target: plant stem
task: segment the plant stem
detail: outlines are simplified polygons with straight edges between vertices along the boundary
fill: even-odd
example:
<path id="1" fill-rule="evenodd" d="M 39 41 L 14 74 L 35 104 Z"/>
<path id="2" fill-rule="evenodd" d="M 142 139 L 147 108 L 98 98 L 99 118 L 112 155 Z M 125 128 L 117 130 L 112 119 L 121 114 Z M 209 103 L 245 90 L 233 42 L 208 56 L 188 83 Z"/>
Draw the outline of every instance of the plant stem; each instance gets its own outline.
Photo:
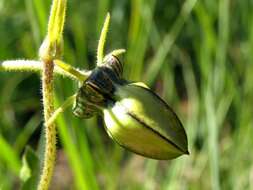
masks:
<path id="1" fill-rule="evenodd" d="M 56 155 L 56 126 L 53 122 L 49 125 L 45 125 L 46 135 L 46 141 L 45 154 L 42 173 L 38 187 L 38 190 L 47 190 L 50 184 L 50 183 L 52 176 L 55 163 Z M 42 78 L 42 87 L 43 99 L 44 119 L 46 124 L 47 122 L 53 114 L 54 110 L 53 103 L 53 70 L 54 66 L 53 61 L 47 60 L 46 59 L 43 63 Z"/>
<path id="2" fill-rule="evenodd" d="M 41 72 L 43 69 L 43 63 L 42 61 L 30 60 L 8 60 L 6 61 L 0 62 L 0 72 L 2 71 L 6 71 L 13 72 L 11 71 L 18 72 Z M 76 75 L 69 73 L 71 72 L 66 71 L 58 66 L 56 65 L 55 64 L 54 70 L 54 74 L 61 75 L 61 76 L 69 78 L 73 80 L 80 81 L 78 77 Z M 73 68 L 76 70 L 80 72 L 85 76 L 88 77 L 90 73 L 90 71 L 81 71 L 76 68 Z"/>
<path id="3" fill-rule="evenodd" d="M 53 114 L 47 122 L 46 124 L 45 122 L 45 126 L 51 125 L 56 119 L 57 118 L 59 114 L 63 113 L 66 109 L 72 105 L 73 105 L 73 103 L 76 97 L 76 94 L 75 94 L 71 96 L 58 108 L 57 108 Z"/>

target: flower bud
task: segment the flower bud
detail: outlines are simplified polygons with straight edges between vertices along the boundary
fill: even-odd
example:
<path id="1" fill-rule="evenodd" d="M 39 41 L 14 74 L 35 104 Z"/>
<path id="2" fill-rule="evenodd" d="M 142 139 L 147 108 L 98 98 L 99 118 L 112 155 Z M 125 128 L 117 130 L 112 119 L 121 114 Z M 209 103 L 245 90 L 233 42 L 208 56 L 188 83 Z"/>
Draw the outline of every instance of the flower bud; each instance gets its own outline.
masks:
<path id="1" fill-rule="evenodd" d="M 135 83 L 129 83 L 131 84 L 117 85 L 114 95 L 115 103 L 103 110 L 105 124 L 107 132 L 112 139 L 122 146 L 138 154 L 155 159 L 162 159 L 162 160 L 175 158 L 183 154 L 188 154 L 187 143 L 187 137 L 184 129 L 179 119 L 169 106 L 156 94 L 147 88 L 145 84 Z"/>

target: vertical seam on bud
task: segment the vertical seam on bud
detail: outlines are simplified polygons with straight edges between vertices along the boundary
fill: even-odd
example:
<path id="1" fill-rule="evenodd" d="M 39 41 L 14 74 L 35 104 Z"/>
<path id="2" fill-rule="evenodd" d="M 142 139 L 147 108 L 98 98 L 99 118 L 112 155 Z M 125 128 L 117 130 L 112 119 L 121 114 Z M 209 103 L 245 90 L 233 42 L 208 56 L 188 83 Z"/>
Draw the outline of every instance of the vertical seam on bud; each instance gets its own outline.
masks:
<path id="1" fill-rule="evenodd" d="M 169 139 L 168 139 L 157 131 L 155 130 L 141 119 L 133 113 L 132 113 L 129 111 L 123 106 L 125 108 L 127 115 L 128 115 L 134 119 L 138 122 L 142 124 L 145 127 L 153 132 L 159 136 L 167 142 L 175 147 L 179 150 L 183 152 L 183 153 L 186 151 L 184 151 L 177 145 Z"/>

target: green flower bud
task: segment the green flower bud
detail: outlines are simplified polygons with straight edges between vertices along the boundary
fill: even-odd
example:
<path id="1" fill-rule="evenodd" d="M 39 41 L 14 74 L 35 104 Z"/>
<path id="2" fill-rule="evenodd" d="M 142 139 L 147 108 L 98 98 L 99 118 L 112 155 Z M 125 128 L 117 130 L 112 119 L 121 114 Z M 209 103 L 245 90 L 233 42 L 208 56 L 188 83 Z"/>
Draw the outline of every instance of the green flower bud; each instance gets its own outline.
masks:
<path id="1" fill-rule="evenodd" d="M 187 137 L 184 129 L 179 119 L 169 106 L 157 95 L 149 89 L 147 88 L 145 84 L 135 83 L 130 83 L 132 84 L 118 85 L 114 94 L 115 103 L 103 110 L 105 124 L 107 132 L 118 144 L 138 154 L 155 159 L 172 159 L 184 154 L 188 154 L 187 141 Z"/>
<path id="2" fill-rule="evenodd" d="M 73 108 L 73 112 L 77 117 L 86 118 L 92 117 L 94 115 L 103 112 L 107 132 L 110 136 L 113 139 L 122 146 L 138 154 L 155 159 L 172 159 L 184 154 L 188 154 L 187 145 L 187 137 L 183 127 L 179 119 L 169 106 L 157 95 L 153 92 L 143 83 L 130 83 L 121 78 L 122 74 L 122 65 L 116 57 L 112 55 L 106 58 L 104 64 L 94 69 L 89 77 L 85 80 L 77 93 L 75 103 Z"/>

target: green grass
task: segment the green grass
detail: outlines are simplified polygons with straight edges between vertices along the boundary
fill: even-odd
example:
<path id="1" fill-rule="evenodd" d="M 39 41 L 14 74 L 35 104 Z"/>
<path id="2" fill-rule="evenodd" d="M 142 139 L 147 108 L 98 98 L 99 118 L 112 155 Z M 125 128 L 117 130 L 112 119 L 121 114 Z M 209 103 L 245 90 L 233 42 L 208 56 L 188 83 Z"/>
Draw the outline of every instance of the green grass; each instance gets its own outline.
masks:
<path id="1" fill-rule="evenodd" d="M 253 189 L 253 155 L 251 150 L 253 146 L 253 63 L 253 21 L 252 4 L 249 0 L 239 1 L 222 0 L 214 1 L 201 0 L 171 1 L 143 0 L 121 1 L 94 1 L 90 0 L 78 1 L 68 1 L 67 15 L 64 36 L 64 61 L 80 68 L 91 68 L 95 67 L 96 49 L 99 35 L 106 12 L 110 11 L 112 17 L 106 47 L 107 52 L 113 49 L 126 48 L 127 52 L 122 59 L 124 66 L 124 77 L 130 80 L 146 82 L 173 107 L 183 123 L 188 135 L 190 155 L 170 161 L 156 161 L 138 156 L 121 148 L 108 137 L 104 130 L 101 118 L 82 120 L 74 117 L 70 109 L 57 119 L 58 135 L 58 158 L 56 173 L 63 169 L 69 170 L 66 177 L 71 183 L 64 183 L 66 179 L 53 178 L 54 189 L 114 189 L 145 190 L 162 189 Z M 41 154 L 39 143 L 40 134 L 44 130 L 42 126 L 41 87 L 38 74 L 18 73 L 8 73 L 0 72 L 0 189 L 6 190 L 19 188 L 19 171 L 25 146 L 29 145 Z M 46 27 L 51 1 L 35 0 L 18 1 L 10 0 L 0 0 L 0 60 L 22 58 L 37 59 L 37 50 L 46 32 Z M 76 92 L 78 85 L 70 80 L 59 77 L 55 81 L 55 90 L 56 94 L 55 105 L 59 106 L 66 98 Z M 67 157 L 67 162 L 63 164 L 59 161 Z M 65 184 L 64 188 L 58 184 Z"/>

